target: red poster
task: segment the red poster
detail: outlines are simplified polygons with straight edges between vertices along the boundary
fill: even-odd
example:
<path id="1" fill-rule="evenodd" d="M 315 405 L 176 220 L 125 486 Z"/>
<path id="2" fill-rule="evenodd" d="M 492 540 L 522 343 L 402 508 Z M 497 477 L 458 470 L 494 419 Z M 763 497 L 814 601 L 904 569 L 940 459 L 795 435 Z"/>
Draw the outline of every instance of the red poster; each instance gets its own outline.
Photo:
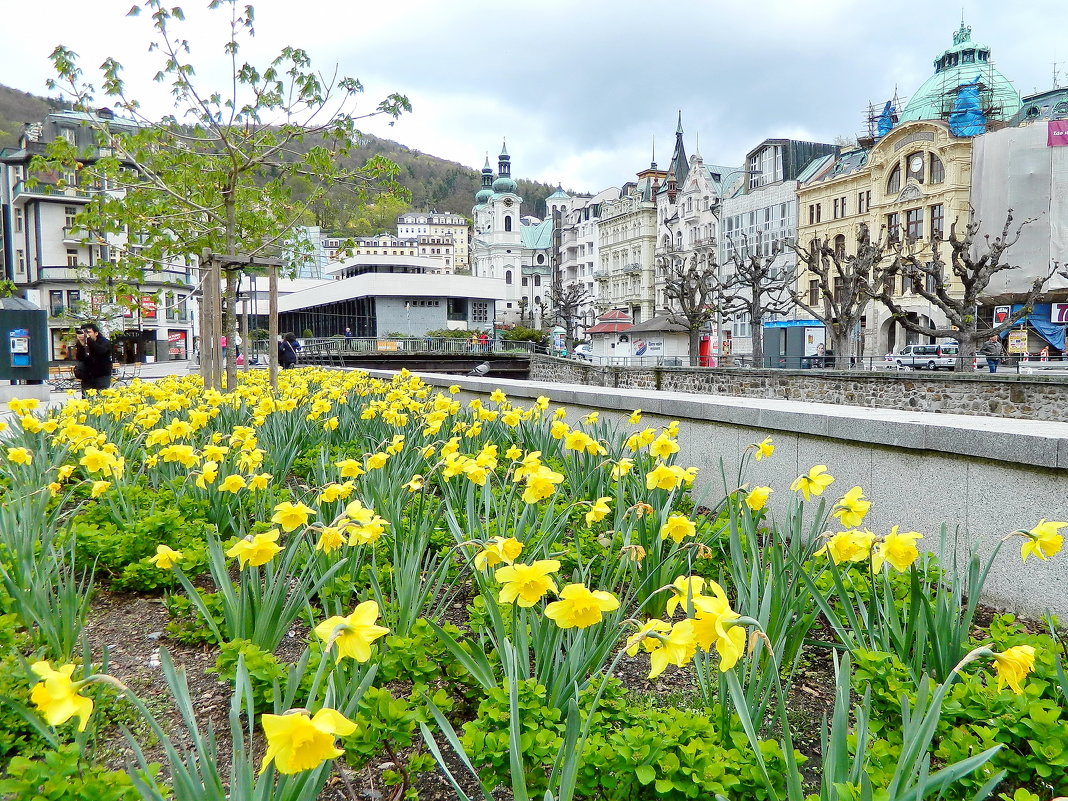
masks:
<path id="1" fill-rule="evenodd" d="M 151 296 L 141 296 L 141 309 L 143 318 L 148 319 L 155 319 L 157 315 L 157 304 L 155 299 Z"/>
<path id="2" fill-rule="evenodd" d="M 1052 120 L 1048 122 L 1048 133 L 1047 144 L 1049 147 L 1062 146 L 1068 147 L 1068 120 Z"/>

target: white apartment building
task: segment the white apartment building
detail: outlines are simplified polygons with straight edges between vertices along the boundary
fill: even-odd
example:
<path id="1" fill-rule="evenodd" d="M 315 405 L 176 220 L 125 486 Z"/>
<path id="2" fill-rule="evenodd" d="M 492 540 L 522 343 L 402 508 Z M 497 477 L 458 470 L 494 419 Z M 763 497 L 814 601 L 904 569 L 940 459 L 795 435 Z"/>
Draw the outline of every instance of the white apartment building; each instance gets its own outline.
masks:
<path id="1" fill-rule="evenodd" d="M 48 143 L 59 137 L 66 138 L 91 159 L 98 153 L 94 125 L 106 124 L 113 130 L 132 130 L 137 123 L 116 117 L 109 108 L 95 112 L 61 111 L 49 114 L 42 122 L 28 125 L 17 147 L 0 150 L 0 203 L 4 217 L 2 258 L 5 277 L 14 282 L 23 297 L 48 311 L 50 358 L 56 362 L 73 358 L 73 327 L 95 320 L 114 342 L 117 359 L 123 361 L 187 358 L 193 347 L 195 308 L 192 260 L 161 264 L 145 273 L 142 280 L 121 296 L 104 283 L 93 282 L 94 272 L 121 259 L 123 251 L 138 247 L 124 236 L 109 236 L 106 240 L 74 226 L 75 216 L 95 193 L 108 191 L 105 187 L 82 184 L 77 173 L 64 176 L 29 174 L 30 159 L 45 153 Z M 35 176 L 39 182 L 31 187 L 26 181 Z"/>
<path id="2" fill-rule="evenodd" d="M 471 230 L 467 220 L 461 215 L 445 212 L 413 212 L 399 215 L 397 219 L 397 234 L 400 238 L 425 236 L 441 239 L 451 238 L 453 255 L 450 259 L 447 272 L 468 273 L 471 267 L 470 254 L 470 244 Z"/>
<path id="3" fill-rule="evenodd" d="M 655 313 L 654 254 L 657 230 L 657 215 L 656 196 L 660 183 L 666 176 L 666 172 L 657 170 L 655 162 L 638 174 L 638 181 L 624 184 L 619 197 L 602 203 L 597 228 L 597 250 L 598 266 L 594 274 L 597 290 L 596 305 L 599 313 L 614 309 L 627 312 L 634 324 L 650 319 Z"/>
<path id="4" fill-rule="evenodd" d="M 598 281 L 594 277 L 599 264 L 599 225 L 603 204 L 609 201 L 618 200 L 620 196 L 620 188 L 613 187 L 604 190 L 593 196 L 582 196 L 570 197 L 566 208 L 556 208 L 560 226 L 556 270 L 556 279 L 565 290 L 576 286 L 588 294 L 589 300 L 579 311 L 579 334 L 583 336 L 584 330 L 596 322 Z M 551 195 L 547 202 L 551 207 L 563 205 Z"/>

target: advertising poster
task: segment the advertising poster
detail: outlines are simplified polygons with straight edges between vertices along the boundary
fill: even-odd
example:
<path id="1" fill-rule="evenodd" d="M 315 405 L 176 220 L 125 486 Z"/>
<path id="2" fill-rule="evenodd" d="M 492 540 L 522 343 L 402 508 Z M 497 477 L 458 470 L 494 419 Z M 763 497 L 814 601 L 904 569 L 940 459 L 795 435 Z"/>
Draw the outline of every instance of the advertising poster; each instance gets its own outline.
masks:
<path id="1" fill-rule="evenodd" d="M 1026 354 L 1028 351 L 1028 334 L 1026 329 L 1015 329 L 1009 331 L 1007 339 L 1008 343 L 1007 348 L 1008 353 L 1014 355 Z"/>

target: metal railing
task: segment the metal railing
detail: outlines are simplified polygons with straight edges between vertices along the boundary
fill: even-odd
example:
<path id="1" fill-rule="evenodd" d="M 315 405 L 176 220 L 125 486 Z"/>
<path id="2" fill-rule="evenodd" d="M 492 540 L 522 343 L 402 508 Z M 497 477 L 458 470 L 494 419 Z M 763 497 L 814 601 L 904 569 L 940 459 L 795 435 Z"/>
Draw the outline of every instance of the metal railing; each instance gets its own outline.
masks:
<path id="1" fill-rule="evenodd" d="M 467 338 L 439 337 L 405 337 L 397 338 L 331 337 L 327 338 L 303 338 L 299 340 L 298 363 L 344 366 L 347 356 L 362 356 L 391 354 L 481 356 L 527 356 L 533 353 L 545 353 L 545 347 L 532 342 L 491 339 L 484 343 L 471 341 Z M 257 355 L 266 353 L 267 341 L 258 340 L 253 343 L 253 353 Z"/>

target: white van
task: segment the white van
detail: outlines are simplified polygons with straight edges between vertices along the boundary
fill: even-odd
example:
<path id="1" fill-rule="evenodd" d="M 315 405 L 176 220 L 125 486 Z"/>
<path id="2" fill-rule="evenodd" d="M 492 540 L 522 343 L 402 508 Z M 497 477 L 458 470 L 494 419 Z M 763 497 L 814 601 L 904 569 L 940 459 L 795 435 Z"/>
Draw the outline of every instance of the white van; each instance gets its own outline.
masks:
<path id="1" fill-rule="evenodd" d="M 959 346 L 957 342 L 950 341 L 945 343 L 924 345 L 918 344 L 906 346 L 898 353 L 889 358 L 900 368 L 924 369 L 935 370 L 941 369 L 948 370 L 955 370 L 958 366 Z"/>

